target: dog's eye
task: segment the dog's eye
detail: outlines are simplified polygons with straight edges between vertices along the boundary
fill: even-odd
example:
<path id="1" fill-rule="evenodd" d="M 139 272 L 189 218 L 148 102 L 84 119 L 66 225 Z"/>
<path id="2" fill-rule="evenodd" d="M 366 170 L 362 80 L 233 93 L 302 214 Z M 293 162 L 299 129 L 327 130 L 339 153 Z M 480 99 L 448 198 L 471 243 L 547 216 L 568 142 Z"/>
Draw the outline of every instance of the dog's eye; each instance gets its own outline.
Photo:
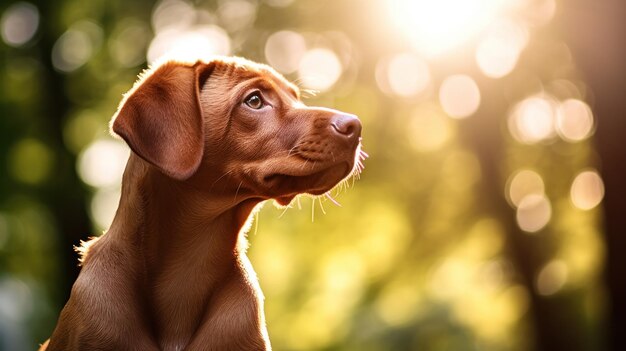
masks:
<path id="1" fill-rule="evenodd" d="M 258 92 L 255 92 L 247 97 L 244 102 L 247 106 L 253 109 L 261 109 L 265 105 L 263 100 Z"/>

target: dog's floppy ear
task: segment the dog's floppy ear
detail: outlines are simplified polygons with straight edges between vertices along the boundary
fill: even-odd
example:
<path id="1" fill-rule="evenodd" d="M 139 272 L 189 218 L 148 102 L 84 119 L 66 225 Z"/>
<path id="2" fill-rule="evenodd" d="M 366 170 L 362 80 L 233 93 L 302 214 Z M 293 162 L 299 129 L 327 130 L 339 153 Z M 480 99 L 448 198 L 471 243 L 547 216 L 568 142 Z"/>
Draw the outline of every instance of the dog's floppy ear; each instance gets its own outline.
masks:
<path id="1" fill-rule="evenodd" d="M 111 122 L 111 132 L 122 137 L 133 151 L 142 158 L 158 168 L 166 175 L 179 180 L 187 179 L 196 172 L 202 159 L 204 146 L 202 113 L 199 101 L 200 90 L 210 71 L 209 64 L 199 63 L 192 65 L 170 62 L 162 65 L 152 72 L 142 76 L 125 96 Z"/>

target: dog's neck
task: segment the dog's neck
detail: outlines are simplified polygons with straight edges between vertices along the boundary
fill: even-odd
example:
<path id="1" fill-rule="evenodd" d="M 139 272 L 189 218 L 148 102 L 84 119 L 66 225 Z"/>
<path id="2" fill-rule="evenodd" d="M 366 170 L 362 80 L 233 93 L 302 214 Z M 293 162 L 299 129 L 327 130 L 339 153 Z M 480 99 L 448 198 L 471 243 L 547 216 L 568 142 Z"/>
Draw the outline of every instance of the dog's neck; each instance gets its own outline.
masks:
<path id="1" fill-rule="evenodd" d="M 120 206 L 108 234 L 135 248 L 140 269 L 137 273 L 140 287 L 147 298 L 148 310 L 160 336 L 167 343 L 178 343 L 191 336 L 200 322 L 213 290 L 224 284 L 241 265 L 240 244 L 240 232 L 254 207 L 262 200 L 249 199 L 236 202 L 232 199 L 194 189 L 184 182 L 175 182 L 133 155 L 129 161 L 124 176 Z M 187 310 L 191 305 L 195 310 Z"/>
<path id="2" fill-rule="evenodd" d="M 222 195 L 218 192 L 205 191 L 187 183 L 173 180 L 164 175 L 132 154 L 125 171 L 122 184 L 122 197 L 116 214 L 108 235 L 140 247 L 145 252 L 148 266 L 166 262 L 172 253 L 177 258 L 187 256 L 176 251 L 194 252 L 197 247 L 203 247 L 202 255 L 193 259 L 199 260 L 204 256 L 223 257 L 237 255 L 237 244 L 240 232 L 254 207 L 263 200 L 241 197 L 235 201 L 231 195 Z"/>

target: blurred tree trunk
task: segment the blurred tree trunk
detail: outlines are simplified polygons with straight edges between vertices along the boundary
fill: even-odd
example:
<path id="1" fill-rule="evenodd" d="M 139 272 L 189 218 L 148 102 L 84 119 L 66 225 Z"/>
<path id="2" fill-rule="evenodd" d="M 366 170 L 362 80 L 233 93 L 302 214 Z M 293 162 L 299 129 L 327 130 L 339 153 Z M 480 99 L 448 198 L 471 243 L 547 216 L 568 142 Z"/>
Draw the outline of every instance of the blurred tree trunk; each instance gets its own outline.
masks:
<path id="1" fill-rule="evenodd" d="M 83 188 L 76 172 L 76 156 L 69 152 L 65 146 L 63 136 L 64 120 L 70 108 L 70 103 L 65 95 L 65 76 L 54 70 L 51 59 L 51 53 L 55 42 L 62 33 L 57 25 L 62 6 L 52 1 L 40 0 L 32 2 L 41 10 L 41 35 L 38 45 L 40 49 L 40 58 L 43 69 L 38 83 L 42 85 L 41 90 L 46 92 L 43 96 L 41 109 L 45 116 L 45 124 L 48 128 L 48 139 L 57 152 L 57 163 L 55 167 L 55 176 L 50 187 L 41 194 L 41 199 L 50 209 L 58 225 L 62 262 L 59 263 L 62 270 L 61 282 L 58 282 L 59 294 L 57 302 L 61 308 L 69 296 L 71 287 L 79 272 L 77 256 L 73 249 L 73 245 L 78 245 L 81 239 L 86 239 L 91 233 L 90 221 L 86 211 L 87 199 L 87 190 Z"/>
<path id="2" fill-rule="evenodd" d="M 534 346 L 530 340 L 528 347 L 541 351 L 555 351 L 564 350 L 571 351 L 586 350 L 590 344 L 585 332 L 585 322 L 579 316 L 580 307 L 571 308 L 571 295 L 564 293 L 548 297 L 539 295 L 534 286 L 535 277 L 544 264 L 552 258 L 551 244 L 546 243 L 549 238 L 540 234 L 530 235 L 520 230 L 515 219 L 515 210 L 510 207 L 504 196 L 506 180 L 505 170 L 507 145 L 503 136 L 502 123 L 510 104 L 502 95 L 502 82 L 495 80 L 485 80 L 481 86 L 481 93 L 490 99 L 484 99 L 478 112 L 461 125 L 461 133 L 466 142 L 479 158 L 482 174 L 478 200 L 488 214 L 499 219 L 506 234 L 506 250 L 519 275 L 518 280 L 525 285 L 530 296 L 530 302 L 528 314 L 534 336 Z"/>
<path id="3" fill-rule="evenodd" d="M 598 1 L 568 0 L 564 2 L 563 27 L 574 57 L 583 72 L 594 97 L 593 108 L 597 121 L 597 130 L 595 140 L 596 148 L 601 160 L 601 171 L 605 185 L 604 211 L 605 217 L 605 238 L 607 254 L 605 277 L 609 298 L 607 309 L 609 316 L 607 330 L 610 350 L 626 350 L 626 275 L 624 271 L 626 265 L 626 169 L 626 0 L 602 0 Z"/>

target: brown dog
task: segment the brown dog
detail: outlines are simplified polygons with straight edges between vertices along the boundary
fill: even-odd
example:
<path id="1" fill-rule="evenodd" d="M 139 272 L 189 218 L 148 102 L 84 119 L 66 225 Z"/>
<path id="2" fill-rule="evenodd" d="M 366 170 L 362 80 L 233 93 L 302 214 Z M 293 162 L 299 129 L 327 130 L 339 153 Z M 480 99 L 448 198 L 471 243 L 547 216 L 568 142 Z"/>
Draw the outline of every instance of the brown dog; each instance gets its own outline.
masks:
<path id="1" fill-rule="evenodd" d="M 166 62 L 143 75 L 125 97 L 111 123 L 111 130 L 125 140 L 132 150 L 123 178 L 121 200 L 111 227 L 105 235 L 84 245 L 81 272 L 72 289 L 71 296 L 50 339 L 42 348 L 49 350 L 271 350 L 263 314 L 263 297 L 254 272 L 245 254 L 245 239 L 241 231 L 256 205 L 269 198 L 285 206 L 298 194 L 324 195 L 340 181 L 359 169 L 361 124 L 355 116 L 328 109 L 307 107 L 301 102 L 298 89 L 269 67 L 238 58 L 221 58 L 190 63 Z"/>

